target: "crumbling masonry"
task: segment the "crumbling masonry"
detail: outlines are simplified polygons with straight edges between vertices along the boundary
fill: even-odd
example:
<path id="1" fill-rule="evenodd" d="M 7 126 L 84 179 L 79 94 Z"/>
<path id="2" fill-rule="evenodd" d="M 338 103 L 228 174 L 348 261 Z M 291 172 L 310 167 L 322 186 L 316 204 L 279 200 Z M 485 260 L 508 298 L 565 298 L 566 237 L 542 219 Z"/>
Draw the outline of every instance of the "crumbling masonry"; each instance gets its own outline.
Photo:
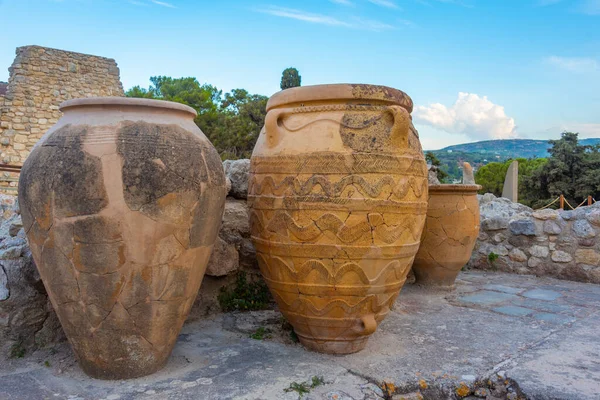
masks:
<path id="1" fill-rule="evenodd" d="M 117 63 L 113 59 L 36 46 L 25 46 L 16 49 L 16 57 L 9 71 L 10 75 L 8 84 L 0 83 L 0 163 L 20 166 L 30 153 L 31 149 L 40 138 L 60 117 L 59 104 L 66 100 L 73 98 L 100 96 L 124 96 Z M 11 172 L 0 172 L 0 191 L 16 194 L 18 174 Z"/>

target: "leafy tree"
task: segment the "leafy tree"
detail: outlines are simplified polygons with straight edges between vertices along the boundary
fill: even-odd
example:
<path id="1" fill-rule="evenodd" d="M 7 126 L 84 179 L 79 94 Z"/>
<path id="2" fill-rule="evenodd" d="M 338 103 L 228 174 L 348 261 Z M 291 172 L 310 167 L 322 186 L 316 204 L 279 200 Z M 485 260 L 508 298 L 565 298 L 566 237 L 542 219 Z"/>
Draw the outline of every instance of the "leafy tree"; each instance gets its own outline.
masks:
<path id="1" fill-rule="evenodd" d="M 143 98 L 156 99 L 157 97 L 155 92 L 153 88 L 151 87 L 148 89 L 141 88 L 140 86 L 134 86 L 125 92 L 125 97 Z"/>
<path id="2" fill-rule="evenodd" d="M 545 205 L 562 194 L 571 205 L 575 206 L 584 200 L 589 195 L 596 196 L 600 190 L 600 181 L 597 177 L 600 172 L 600 150 L 598 146 L 578 145 L 578 133 L 563 132 L 560 140 L 550 140 L 552 146 L 549 150 L 550 156 L 547 162 L 534 170 L 530 177 L 523 182 L 528 194 L 528 198 L 537 200 L 532 205 L 537 206 Z"/>
<path id="3" fill-rule="evenodd" d="M 280 84 L 280 88 L 283 90 L 290 88 L 297 87 L 301 86 L 301 76 L 296 68 L 291 67 L 285 69 L 282 73 L 281 83 Z"/>
<path id="4" fill-rule="evenodd" d="M 150 77 L 151 86 L 147 89 L 136 86 L 126 91 L 126 96 L 167 100 L 185 104 L 195 109 L 199 115 L 194 119 L 196 123 L 217 149 L 223 158 L 235 159 L 242 157 L 250 157 L 253 148 L 265 120 L 267 96 L 249 94 L 245 89 L 235 89 L 230 93 L 223 95 L 221 91 L 209 84 L 200 84 L 196 78 L 174 78 L 163 76 Z"/>
<path id="5" fill-rule="evenodd" d="M 425 155 L 426 161 L 437 168 L 436 174 L 438 179 L 440 182 L 444 182 L 448 176 L 448 174 L 443 168 L 442 170 L 441 162 L 436 156 L 434 153 L 429 151 L 425 153 Z"/>
<path id="6" fill-rule="evenodd" d="M 497 196 L 501 196 L 503 188 L 506 173 L 511 160 L 503 163 L 495 162 L 490 163 L 478 169 L 475 174 L 475 179 L 476 183 L 482 186 L 480 193 L 491 193 Z"/>
<path id="7" fill-rule="evenodd" d="M 218 121 L 211 132 L 209 138 L 220 152 L 223 159 L 249 158 L 251 154 L 259 134 L 264 124 L 266 113 L 266 105 L 268 97 L 260 95 L 250 95 L 245 89 L 235 89 L 230 93 L 226 93 L 220 107 L 220 112 Z"/>
<path id="8" fill-rule="evenodd" d="M 532 159 L 518 158 L 514 160 L 508 160 L 502 163 L 490 163 L 480 168 L 475 175 L 476 182 L 483 187 L 480 193 L 492 193 L 497 196 L 501 196 L 507 171 L 511 163 L 516 160 L 519 164 L 518 170 L 519 188 L 519 202 L 529 205 L 531 200 L 535 198 L 535 194 L 533 194 L 530 187 L 524 183 L 528 182 L 538 169 L 546 163 L 548 159 L 542 158 L 534 158 Z"/>

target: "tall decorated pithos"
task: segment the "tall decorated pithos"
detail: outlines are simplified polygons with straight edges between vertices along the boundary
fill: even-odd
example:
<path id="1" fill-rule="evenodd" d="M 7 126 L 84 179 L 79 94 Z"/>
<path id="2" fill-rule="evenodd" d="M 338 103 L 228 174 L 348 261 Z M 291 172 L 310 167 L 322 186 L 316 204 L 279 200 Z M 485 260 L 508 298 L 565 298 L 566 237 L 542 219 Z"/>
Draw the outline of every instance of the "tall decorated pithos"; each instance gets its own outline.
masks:
<path id="1" fill-rule="evenodd" d="M 403 285 L 418 248 L 427 208 L 427 169 L 418 136 L 411 120 L 412 100 L 402 91 L 382 86 L 341 84 L 299 87 L 282 91 L 272 96 L 268 103 L 265 125 L 252 154 L 248 200 L 251 207 L 251 230 L 261 271 L 282 313 L 292 325 L 300 340 L 307 348 L 321 352 L 341 354 L 356 352 L 364 348 L 369 337 L 389 312 Z"/>
<path id="2" fill-rule="evenodd" d="M 37 267 L 59 319 L 84 371 L 93 377 L 105 379 L 125 379 L 149 374 L 161 368 L 166 362 L 198 292 L 219 227 L 225 200 L 225 178 L 219 155 L 194 122 L 196 111 L 184 105 L 156 100 L 116 98 L 71 99 L 60 106 L 65 115 L 38 142 L 23 166 L 19 183 L 19 198 L 23 222 Z"/>

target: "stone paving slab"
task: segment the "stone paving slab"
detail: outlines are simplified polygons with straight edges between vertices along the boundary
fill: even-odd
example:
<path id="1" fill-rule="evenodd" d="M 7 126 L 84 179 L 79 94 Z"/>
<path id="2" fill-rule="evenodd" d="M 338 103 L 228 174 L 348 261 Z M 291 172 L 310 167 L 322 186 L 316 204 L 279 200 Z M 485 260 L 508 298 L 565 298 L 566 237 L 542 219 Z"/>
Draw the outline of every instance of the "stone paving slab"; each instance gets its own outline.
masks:
<path id="1" fill-rule="evenodd" d="M 291 340 L 290 333 L 283 328 L 280 314 L 275 311 L 224 314 L 186 323 L 167 367 L 152 376 L 126 381 L 101 381 L 87 378 L 79 368 L 67 343 L 51 349 L 44 349 L 18 360 L 0 360 L 0 400 L 40 399 L 124 399 L 299 399 L 298 392 L 286 391 L 294 383 L 311 382 L 313 377 L 323 377 L 324 383 L 310 390 L 302 399 L 359 399 L 408 398 L 443 399 L 469 395 L 475 387 L 498 375 L 514 381 L 514 387 L 531 399 L 598 399 L 600 390 L 600 341 L 599 286 L 524 276 L 495 273 L 462 272 L 453 292 L 429 292 L 413 285 L 407 285 L 399 297 L 395 308 L 373 336 L 363 352 L 345 356 L 331 356 L 309 352 Z M 265 340 L 256 340 L 249 337 L 260 326 L 268 331 Z"/>

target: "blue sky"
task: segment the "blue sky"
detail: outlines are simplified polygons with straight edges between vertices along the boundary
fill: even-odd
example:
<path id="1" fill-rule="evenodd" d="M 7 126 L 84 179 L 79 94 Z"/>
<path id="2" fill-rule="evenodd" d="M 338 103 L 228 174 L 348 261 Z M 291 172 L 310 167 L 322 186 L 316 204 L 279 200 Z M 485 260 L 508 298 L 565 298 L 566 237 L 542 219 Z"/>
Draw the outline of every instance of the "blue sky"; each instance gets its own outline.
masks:
<path id="1" fill-rule="evenodd" d="M 0 80 L 6 81 L 16 46 L 34 44 L 110 57 L 118 60 L 125 89 L 135 85 L 149 86 L 148 78 L 153 75 L 192 76 L 226 91 L 241 87 L 255 93 L 270 95 L 278 90 L 281 71 L 290 65 L 300 69 L 303 85 L 342 82 L 383 84 L 405 90 L 415 101 L 414 118 L 425 149 L 435 149 L 451 144 L 495 138 L 558 138 L 563 129 L 579 132 L 581 137 L 600 137 L 600 0 L 237 0 L 0 0 L 0 17 L 3 35 L 0 45 Z"/>

